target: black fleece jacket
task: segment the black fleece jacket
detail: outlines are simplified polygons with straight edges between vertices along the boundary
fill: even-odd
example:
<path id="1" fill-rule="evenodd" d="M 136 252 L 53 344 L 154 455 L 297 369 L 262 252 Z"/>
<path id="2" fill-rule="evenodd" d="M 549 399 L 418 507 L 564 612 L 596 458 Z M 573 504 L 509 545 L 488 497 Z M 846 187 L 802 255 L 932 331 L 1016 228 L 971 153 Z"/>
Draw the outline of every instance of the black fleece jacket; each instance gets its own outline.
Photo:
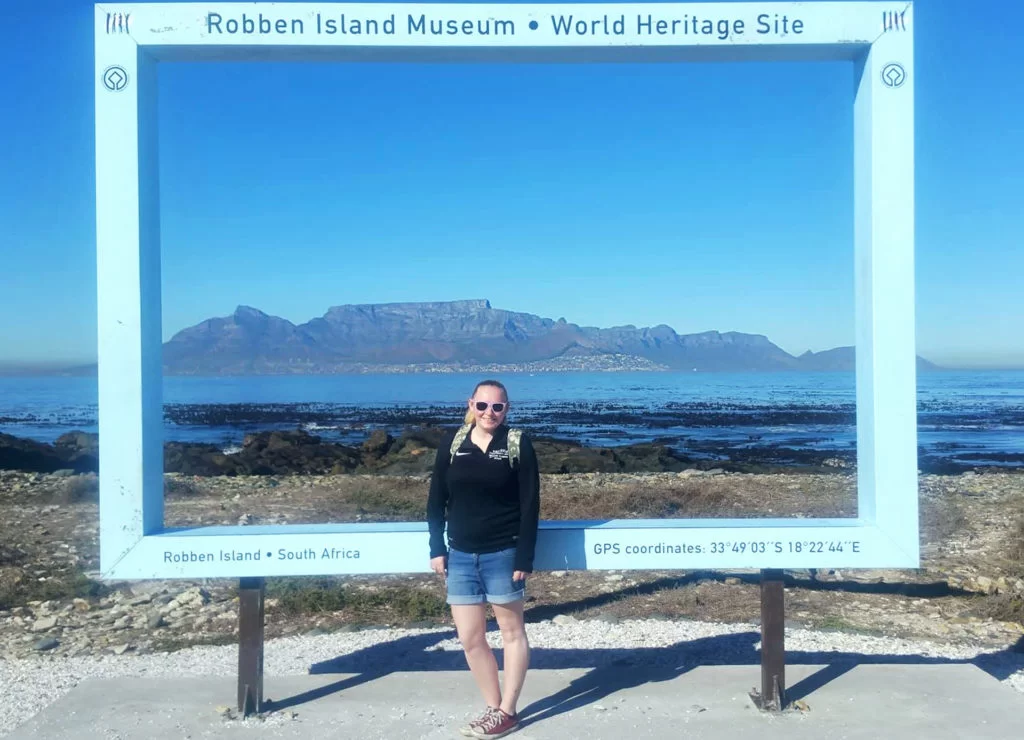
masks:
<path id="1" fill-rule="evenodd" d="M 501 425 L 495 432 L 486 451 L 479 450 L 468 435 L 452 460 L 450 448 L 457 429 L 448 433 L 439 446 L 434 466 L 427 506 L 430 558 L 447 555 L 444 533 L 446 522 L 448 546 L 461 551 L 480 554 L 494 552 L 511 547 L 516 547 L 515 570 L 532 573 L 538 525 L 540 502 L 539 472 L 535 450 L 527 435 L 522 433 L 519 457 L 513 468 L 509 463 L 507 426 Z"/>

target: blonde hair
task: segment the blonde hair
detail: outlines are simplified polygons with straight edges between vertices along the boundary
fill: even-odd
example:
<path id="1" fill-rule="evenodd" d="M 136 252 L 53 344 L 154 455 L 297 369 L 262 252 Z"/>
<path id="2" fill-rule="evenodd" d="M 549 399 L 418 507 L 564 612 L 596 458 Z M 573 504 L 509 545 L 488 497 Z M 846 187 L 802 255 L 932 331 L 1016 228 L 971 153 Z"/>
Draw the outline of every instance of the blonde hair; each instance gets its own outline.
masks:
<path id="1" fill-rule="evenodd" d="M 508 400 L 508 393 L 506 388 L 499 380 L 483 380 L 477 384 L 474 388 L 471 398 L 476 394 L 477 390 L 484 386 L 488 386 L 495 387 L 501 390 L 507 402 Z M 472 409 L 468 408 L 464 417 L 463 424 L 470 424 L 474 422 L 475 416 Z"/>

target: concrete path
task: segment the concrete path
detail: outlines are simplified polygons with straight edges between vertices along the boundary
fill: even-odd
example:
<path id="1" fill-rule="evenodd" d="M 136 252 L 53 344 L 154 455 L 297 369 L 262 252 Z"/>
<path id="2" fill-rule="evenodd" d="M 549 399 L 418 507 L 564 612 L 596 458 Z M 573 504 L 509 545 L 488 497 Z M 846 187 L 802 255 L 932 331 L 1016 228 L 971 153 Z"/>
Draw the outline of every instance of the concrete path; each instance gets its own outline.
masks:
<path id="1" fill-rule="evenodd" d="M 524 724 L 512 737 L 526 740 L 546 738 L 600 740 L 667 738 L 767 740 L 884 740 L 890 738 L 998 740 L 1021 737 L 1024 696 L 972 665 L 868 665 L 844 666 L 786 666 L 791 699 L 800 698 L 807 708 L 774 715 L 755 708 L 747 693 L 760 686 L 760 666 L 707 666 L 680 673 L 633 669 L 531 670 L 520 706 Z M 467 671 L 419 671 L 366 678 L 350 674 L 265 678 L 265 696 L 273 702 L 264 717 L 241 720 L 224 711 L 235 702 L 235 679 L 116 679 L 87 681 L 8 735 L 13 740 L 136 740 L 175 740 L 207 738 L 294 738 L 299 739 L 458 738 L 458 726 L 479 709 L 479 695 Z"/>

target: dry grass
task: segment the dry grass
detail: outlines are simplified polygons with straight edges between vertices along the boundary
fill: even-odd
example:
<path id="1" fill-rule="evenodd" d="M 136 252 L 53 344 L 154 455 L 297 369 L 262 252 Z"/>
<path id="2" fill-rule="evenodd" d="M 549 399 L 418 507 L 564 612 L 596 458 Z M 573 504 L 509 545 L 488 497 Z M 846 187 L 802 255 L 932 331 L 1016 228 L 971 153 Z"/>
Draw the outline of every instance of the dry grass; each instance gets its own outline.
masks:
<path id="1" fill-rule="evenodd" d="M 631 484 L 586 490 L 582 489 L 549 492 L 541 498 L 541 518 L 549 520 L 622 518 L 661 518 L 716 517 L 729 508 L 726 496 L 723 492 L 696 482 L 681 481 L 673 484 L 659 483 L 648 485 Z"/>
<path id="2" fill-rule="evenodd" d="M 1024 594 L 1018 593 L 1001 593 L 976 598 L 977 605 L 969 612 L 975 616 L 998 621 L 1024 624 Z"/>
<path id="3" fill-rule="evenodd" d="M 441 620 L 447 616 L 448 610 L 441 590 L 399 585 L 364 588 L 333 578 L 291 578 L 267 580 L 267 598 L 277 600 L 273 610 L 287 616 L 331 615 L 341 622 L 353 624 L 386 624 Z"/>
<path id="4" fill-rule="evenodd" d="M 99 503 L 99 481 L 95 475 L 82 475 L 80 476 L 71 476 L 61 482 L 52 492 L 51 501 L 61 505 L 70 505 L 80 503 Z M 165 477 L 164 487 L 165 498 L 169 499 L 195 497 L 202 494 L 201 489 L 188 479 L 173 477 Z"/>
<path id="5" fill-rule="evenodd" d="M 552 520 L 619 518 L 671 519 L 678 518 L 744 518 L 769 516 L 848 517 L 856 514 L 856 496 L 854 484 L 839 478 L 808 478 L 780 489 L 774 481 L 744 476 L 727 476 L 686 479 L 662 476 L 651 476 L 639 479 L 627 477 L 617 480 L 606 480 L 597 485 L 575 486 L 552 480 L 542 493 L 541 519 Z"/>
<path id="6" fill-rule="evenodd" d="M 315 488 L 309 497 L 310 508 L 307 521 L 424 521 L 426 517 L 427 487 L 414 485 L 403 479 L 394 479 L 386 477 L 368 477 L 350 480 L 342 478 L 337 479 L 335 488 Z"/>
<path id="7" fill-rule="evenodd" d="M 75 476 L 67 478 L 55 493 L 55 502 L 65 505 L 83 502 L 99 502 L 99 482 L 96 476 L 87 475 L 85 476 Z"/>
<path id="8" fill-rule="evenodd" d="M 8 568 L 0 568 L 0 609 L 9 609 L 19 606 L 23 606 L 33 601 L 49 601 L 68 602 L 76 598 L 91 600 L 100 598 L 110 592 L 109 588 L 103 584 L 92 580 L 78 570 L 60 572 L 41 579 L 24 576 L 23 572 Z"/>
<path id="9" fill-rule="evenodd" d="M 1009 534 L 1006 553 L 1012 567 L 1015 566 L 1015 571 L 1018 576 L 1024 578 L 1024 509 L 1017 516 Z"/>
<path id="10" fill-rule="evenodd" d="M 938 499 L 925 500 L 920 505 L 920 526 L 923 538 L 929 542 L 948 543 L 952 540 L 962 538 L 969 527 L 970 523 L 964 508 L 964 504 L 953 495 L 951 494 Z"/>
<path id="11" fill-rule="evenodd" d="M 855 480 L 839 476 L 703 476 L 684 479 L 671 474 L 639 475 L 616 474 L 597 476 L 583 474 L 541 476 L 541 520 L 646 519 L 789 517 L 851 517 L 856 515 Z M 234 520 L 246 513 L 256 521 L 286 521 L 293 524 L 425 520 L 429 480 L 424 477 L 340 475 L 320 478 L 312 485 L 307 477 L 279 477 L 273 486 L 227 487 L 215 494 L 202 490 L 198 496 L 178 494 L 170 498 L 166 521 L 173 526 L 195 526 Z M 216 497 L 217 507 L 209 506 L 209 496 Z"/>
<path id="12" fill-rule="evenodd" d="M 1024 504 L 1020 504 L 1011 515 L 1011 523 L 1006 535 L 1001 553 L 994 564 L 1002 570 L 1009 581 L 1024 579 Z M 976 604 L 969 612 L 973 615 L 988 619 L 1006 622 L 1014 622 L 1024 624 L 1024 593 L 1016 592 L 1004 592 L 975 598 Z"/>
<path id="13" fill-rule="evenodd" d="M 164 486 L 164 491 L 165 499 L 188 498 L 200 496 L 203 492 L 195 483 L 185 478 L 169 477 L 165 477 Z"/>

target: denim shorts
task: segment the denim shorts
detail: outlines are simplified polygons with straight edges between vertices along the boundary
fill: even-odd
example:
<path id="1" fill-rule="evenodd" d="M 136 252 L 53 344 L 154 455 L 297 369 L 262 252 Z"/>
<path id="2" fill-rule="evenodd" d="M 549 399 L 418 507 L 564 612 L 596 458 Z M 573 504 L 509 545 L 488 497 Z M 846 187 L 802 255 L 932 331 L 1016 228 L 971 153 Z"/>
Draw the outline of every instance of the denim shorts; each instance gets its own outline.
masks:
<path id="1" fill-rule="evenodd" d="M 481 604 L 486 601 L 495 604 L 507 604 L 523 599 L 525 595 L 525 581 L 517 582 L 512 580 L 516 548 L 510 548 L 498 552 L 479 554 L 466 553 L 453 549 L 449 549 L 447 580 L 447 603 L 451 605 Z"/>

